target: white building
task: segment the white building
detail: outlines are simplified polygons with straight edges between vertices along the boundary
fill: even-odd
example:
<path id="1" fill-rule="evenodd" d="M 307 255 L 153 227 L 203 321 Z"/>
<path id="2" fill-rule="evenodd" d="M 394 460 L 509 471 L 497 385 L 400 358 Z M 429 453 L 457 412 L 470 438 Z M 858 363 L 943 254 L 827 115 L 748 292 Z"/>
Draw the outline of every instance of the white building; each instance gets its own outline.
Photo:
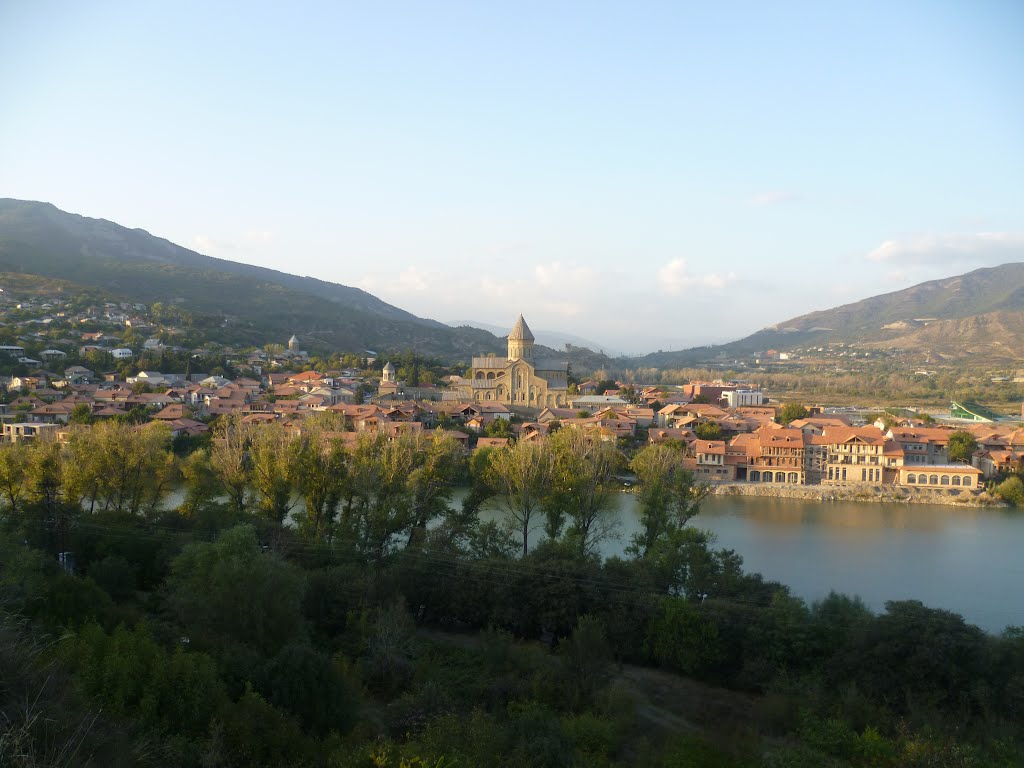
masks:
<path id="1" fill-rule="evenodd" d="M 134 356 L 132 352 L 129 348 L 117 348 L 110 350 L 111 356 L 116 360 L 123 360 L 130 359 Z"/>
<path id="2" fill-rule="evenodd" d="M 760 406 L 764 404 L 764 395 L 762 391 L 758 390 L 750 390 L 739 389 L 723 392 L 722 396 L 726 401 L 729 408 L 733 408 L 745 406 Z"/>

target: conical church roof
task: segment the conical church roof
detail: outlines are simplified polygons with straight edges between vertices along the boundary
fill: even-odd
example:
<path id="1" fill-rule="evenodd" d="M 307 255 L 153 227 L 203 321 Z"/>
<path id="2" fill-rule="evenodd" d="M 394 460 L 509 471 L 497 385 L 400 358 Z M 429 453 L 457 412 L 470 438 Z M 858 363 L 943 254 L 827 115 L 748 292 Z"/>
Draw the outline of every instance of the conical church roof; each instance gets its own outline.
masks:
<path id="1" fill-rule="evenodd" d="M 507 338 L 511 341 L 536 341 L 534 337 L 522 315 L 520 314 L 511 332 Z"/>

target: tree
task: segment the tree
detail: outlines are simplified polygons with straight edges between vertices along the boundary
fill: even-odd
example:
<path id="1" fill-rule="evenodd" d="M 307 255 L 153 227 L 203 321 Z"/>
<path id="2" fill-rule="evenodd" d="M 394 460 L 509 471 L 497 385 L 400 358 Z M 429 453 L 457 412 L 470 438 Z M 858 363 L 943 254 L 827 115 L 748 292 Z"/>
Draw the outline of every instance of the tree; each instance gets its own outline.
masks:
<path id="1" fill-rule="evenodd" d="M 252 430 L 251 426 L 243 421 L 240 414 L 235 413 L 221 418 L 215 429 L 210 456 L 210 465 L 230 503 L 237 514 L 241 515 L 246 512 L 247 495 L 251 480 L 251 465 L 248 451 Z"/>
<path id="2" fill-rule="evenodd" d="M 90 425 L 94 424 L 96 420 L 94 416 L 91 407 L 86 403 L 77 403 L 69 416 L 68 425 Z"/>
<path id="3" fill-rule="evenodd" d="M 561 526 L 561 520 L 567 518 L 571 523 L 566 535 L 581 554 L 593 554 L 600 542 L 612 535 L 617 524 L 614 512 L 618 489 L 615 480 L 615 473 L 622 464 L 622 456 L 614 444 L 576 429 L 566 429 L 557 432 L 549 438 L 552 456 L 552 476 L 545 504 L 548 514 L 559 522 L 558 526 L 549 526 L 548 536 L 555 538 Z"/>
<path id="4" fill-rule="evenodd" d="M 698 424 L 694 431 L 695 435 L 701 440 L 714 441 L 722 440 L 724 436 L 723 428 L 716 422 L 709 421 Z"/>
<path id="5" fill-rule="evenodd" d="M 504 438 L 510 437 L 512 433 L 510 420 L 501 418 L 495 418 L 486 425 L 484 431 L 485 435 L 489 437 Z"/>
<path id="6" fill-rule="evenodd" d="M 264 516 L 279 527 L 283 524 L 295 503 L 292 497 L 292 481 L 295 474 L 294 460 L 295 454 L 292 445 L 294 439 L 279 422 L 272 422 L 258 427 L 252 430 L 248 448 L 251 482 L 259 494 L 259 507 Z"/>
<path id="7" fill-rule="evenodd" d="M 414 436 L 405 433 L 395 440 L 388 440 L 384 434 L 362 432 L 352 452 L 350 462 L 349 501 L 344 511 L 342 522 L 346 532 L 354 538 L 358 546 L 365 554 L 379 563 L 389 554 L 395 545 L 397 536 L 409 530 L 415 519 L 415 494 L 408 480 L 415 468 L 417 443 Z"/>
<path id="8" fill-rule="evenodd" d="M 304 630 L 301 612 L 304 584 L 302 573 L 272 553 L 262 552 L 253 526 L 243 525 L 226 530 L 216 541 L 190 543 L 173 561 L 167 582 L 171 606 L 186 629 L 201 646 L 216 647 L 226 641 L 250 646 L 265 654 L 274 654 L 291 640 L 301 636 Z"/>
<path id="9" fill-rule="evenodd" d="M 698 514 L 701 501 L 710 493 L 710 486 L 697 484 L 692 473 L 684 468 L 682 463 L 683 455 L 678 448 L 664 444 L 648 445 L 636 454 L 630 464 L 639 481 L 638 495 L 641 508 L 641 530 L 634 535 L 630 550 L 641 558 L 647 557 L 659 543 L 670 541 L 674 533 L 682 529 L 692 517 Z"/>
<path id="10" fill-rule="evenodd" d="M 512 446 L 497 449 L 491 454 L 487 482 L 495 490 L 499 503 L 509 516 L 511 524 L 522 534 L 522 550 L 524 557 L 528 550 L 529 533 L 536 527 L 536 517 L 547 492 L 552 473 L 551 453 L 546 442 L 542 440 L 518 441 Z"/>
<path id="11" fill-rule="evenodd" d="M 955 462 L 970 463 L 973 455 L 977 448 L 977 442 L 973 435 L 968 431 L 963 430 L 954 432 L 949 435 L 948 448 L 948 457 L 951 462 Z"/>
<path id="12" fill-rule="evenodd" d="M 28 452 L 23 444 L 15 443 L 0 444 L 0 496 L 6 504 L 7 512 L 13 515 L 19 512 L 27 490 L 27 473 L 29 457 Z"/>
<path id="13" fill-rule="evenodd" d="M 788 403 L 784 405 L 779 414 L 779 422 L 785 426 L 796 420 L 807 418 L 809 413 L 804 405 L 797 403 Z"/>
<path id="14" fill-rule="evenodd" d="M 419 446 L 416 451 L 417 465 L 408 478 L 408 484 L 413 494 L 414 504 L 412 526 L 409 537 L 409 545 L 424 537 L 429 523 L 448 512 L 453 488 L 464 463 L 462 449 L 451 435 L 436 434 L 432 436 L 418 436 Z"/>
<path id="15" fill-rule="evenodd" d="M 171 451 L 171 433 L 167 424 L 154 422 L 139 428 L 121 422 L 108 421 L 89 427 L 78 427 L 72 430 L 61 466 L 62 481 L 68 498 L 87 505 L 90 512 L 99 509 L 132 515 L 152 512 L 157 506 L 170 480 L 174 461 Z"/>
<path id="16" fill-rule="evenodd" d="M 307 419 L 303 426 L 301 435 L 293 444 L 293 467 L 297 488 L 304 501 L 306 514 L 304 527 L 316 539 L 321 539 L 333 524 L 337 509 L 348 482 L 347 455 L 340 441 L 330 436 L 323 419 Z"/>

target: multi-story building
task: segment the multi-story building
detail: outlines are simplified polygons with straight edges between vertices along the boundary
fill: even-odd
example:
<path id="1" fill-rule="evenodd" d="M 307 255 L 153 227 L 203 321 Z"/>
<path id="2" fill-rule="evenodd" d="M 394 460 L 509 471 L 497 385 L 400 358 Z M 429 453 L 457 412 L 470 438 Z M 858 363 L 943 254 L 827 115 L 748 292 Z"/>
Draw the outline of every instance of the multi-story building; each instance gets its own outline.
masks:
<path id="1" fill-rule="evenodd" d="M 752 444 L 747 473 L 748 479 L 752 482 L 803 484 L 807 481 L 805 463 L 805 434 L 798 429 L 774 429 L 766 427 L 758 430 L 756 444 Z"/>
<path id="2" fill-rule="evenodd" d="M 826 429 L 824 435 L 827 453 L 823 483 L 881 483 L 883 479 L 885 438 L 877 427 L 831 427 Z"/>
<path id="3" fill-rule="evenodd" d="M 926 427 L 898 428 L 894 427 L 888 431 L 887 436 L 902 449 L 903 455 L 902 466 L 937 465 L 948 463 L 948 442 L 952 430 L 946 428 Z"/>

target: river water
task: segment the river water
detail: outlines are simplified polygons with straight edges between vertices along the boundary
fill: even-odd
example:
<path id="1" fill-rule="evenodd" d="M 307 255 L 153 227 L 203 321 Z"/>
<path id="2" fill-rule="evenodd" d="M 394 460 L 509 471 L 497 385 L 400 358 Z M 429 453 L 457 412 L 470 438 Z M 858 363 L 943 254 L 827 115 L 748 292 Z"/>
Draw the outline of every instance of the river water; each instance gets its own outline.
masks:
<path id="1" fill-rule="evenodd" d="M 744 558 L 744 569 L 789 586 L 793 594 L 810 602 L 826 596 L 830 590 L 860 596 L 872 610 L 882 611 L 887 600 L 917 599 L 930 607 L 948 609 L 990 632 L 999 632 L 1009 625 L 1024 625 L 1024 513 L 1005 509 L 967 508 L 937 505 L 858 502 L 825 502 L 804 500 L 733 496 L 708 498 L 690 524 L 715 533 L 717 547 L 732 549 Z M 606 556 L 621 554 L 640 525 L 635 495 L 622 493 L 617 503 L 618 538 L 604 542 L 600 552 Z"/>
<path id="2" fill-rule="evenodd" d="M 834 502 L 757 497 L 715 496 L 703 501 L 701 512 L 690 524 L 714 533 L 717 547 L 735 550 L 744 559 L 744 569 L 789 586 L 793 594 L 810 602 L 826 596 L 831 590 L 861 597 L 871 609 L 881 612 L 887 600 L 917 599 L 930 607 L 947 609 L 961 615 L 968 621 L 996 634 L 1009 625 L 1024 626 L 1024 511 L 937 505 L 838 501 Z M 602 556 L 622 555 L 632 535 L 639 530 L 639 512 L 634 494 L 622 493 L 617 498 L 617 537 L 602 542 Z M 484 509 L 481 517 L 500 521 L 504 515 L 495 509 Z M 163 504 L 167 508 L 183 500 L 180 491 Z M 460 488 L 454 493 L 453 506 L 459 504 L 466 491 Z M 539 528 L 531 534 L 531 545 L 544 538 Z M 300 503 L 292 515 L 302 514 Z"/>

